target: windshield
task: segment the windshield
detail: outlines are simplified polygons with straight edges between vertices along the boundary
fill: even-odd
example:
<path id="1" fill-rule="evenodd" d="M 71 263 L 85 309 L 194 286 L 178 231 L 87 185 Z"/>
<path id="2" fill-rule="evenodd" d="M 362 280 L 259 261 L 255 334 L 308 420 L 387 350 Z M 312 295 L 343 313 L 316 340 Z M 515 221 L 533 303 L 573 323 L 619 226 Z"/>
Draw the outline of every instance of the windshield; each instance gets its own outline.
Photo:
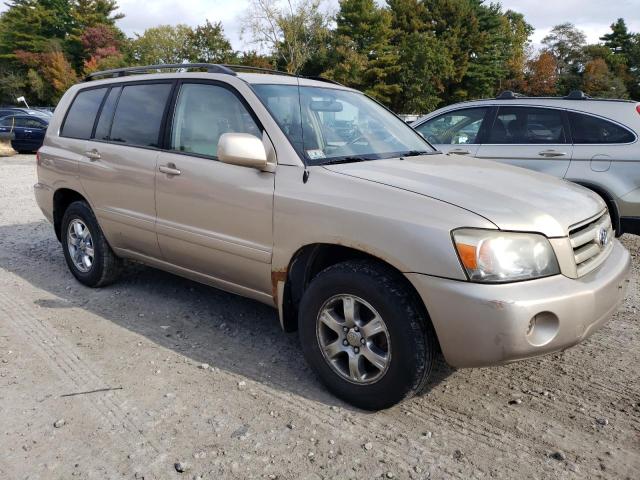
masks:
<path id="1" fill-rule="evenodd" d="M 341 162 L 382 159 L 408 155 L 415 155 L 434 152 L 433 148 L 418 134 L 402 121 L 384 108 L 361 93 L 339 89 L 290 85 L 257 84 L 252 87 L 267 107 L 298 153 L 303 156 L 307 164 L 316 165 Z"/>

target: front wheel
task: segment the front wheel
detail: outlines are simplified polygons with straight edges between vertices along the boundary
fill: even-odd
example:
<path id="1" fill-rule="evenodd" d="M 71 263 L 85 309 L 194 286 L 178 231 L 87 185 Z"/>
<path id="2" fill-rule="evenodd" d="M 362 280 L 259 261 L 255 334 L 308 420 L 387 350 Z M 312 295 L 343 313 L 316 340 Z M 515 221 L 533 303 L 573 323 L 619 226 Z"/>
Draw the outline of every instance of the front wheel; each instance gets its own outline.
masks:
<path id="1" fill-rule="evenodd" d="M 424 311 L 402 275 L 381 264 L 368 261 L 350 261 L 329 267 L 315 277 L 303 297 L 299 311 L 299 334 L 306 359 L 326 386 L 337 396 L 354 405 L 367 410 L 376 410 L 389 407 L 418 392 L 425 385 L 431 370 L 435 353 L 435 334 Z"/>

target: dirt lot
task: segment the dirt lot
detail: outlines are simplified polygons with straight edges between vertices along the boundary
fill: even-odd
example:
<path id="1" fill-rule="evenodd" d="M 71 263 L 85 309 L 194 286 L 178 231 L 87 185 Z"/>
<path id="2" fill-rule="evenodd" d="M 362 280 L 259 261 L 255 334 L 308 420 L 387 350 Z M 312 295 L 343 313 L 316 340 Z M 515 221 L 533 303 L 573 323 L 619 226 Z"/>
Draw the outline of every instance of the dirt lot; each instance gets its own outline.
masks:
<path id="1" fill-rule="evenodd" d="M 296 335 L 281 333 L 275 312 L 263 305 L 145 267 L 133 267 L 118 284 L 97 291 L 80 286 L 68 272 L 58 243 L 34 202 L 35 160 L 31 155 L 0 160 L 0 479 L 138 478 L 276 478 L 281 479 L 360 478 L 640 478 L 640 333 L 639 238 L 626 236 L 623 241 L 634 257 L 634 272 L 627 300 L 611 322 L 586 342 L 566 352 L 505 367 L 454 371 L 441 363 L 426 394 L 384 412 L 366 413 L 352 408 L 328 395 L 303 362 Z M 183 462 L 186 472 L 176 472 L 175 462 Z"/>

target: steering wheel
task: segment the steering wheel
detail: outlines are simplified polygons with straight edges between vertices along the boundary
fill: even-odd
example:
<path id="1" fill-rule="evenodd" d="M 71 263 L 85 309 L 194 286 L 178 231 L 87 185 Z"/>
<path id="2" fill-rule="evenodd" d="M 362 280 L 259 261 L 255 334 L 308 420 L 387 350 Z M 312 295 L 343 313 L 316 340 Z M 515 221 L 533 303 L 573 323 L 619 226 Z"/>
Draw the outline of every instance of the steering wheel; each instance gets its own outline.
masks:
<path id="1" fill-rule="evenodd" d="M 432 144 L 437 144 L 441 143 L 439 138 L 436 136 L 432 134 L 427 137 L 427 141 Z"/>

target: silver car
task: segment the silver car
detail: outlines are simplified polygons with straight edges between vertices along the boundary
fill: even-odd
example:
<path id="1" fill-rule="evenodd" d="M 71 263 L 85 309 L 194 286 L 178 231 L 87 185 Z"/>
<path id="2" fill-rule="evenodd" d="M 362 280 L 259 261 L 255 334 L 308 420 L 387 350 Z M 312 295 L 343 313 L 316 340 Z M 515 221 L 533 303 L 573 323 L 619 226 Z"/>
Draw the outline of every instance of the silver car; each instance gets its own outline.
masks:
<path id="1" fill-rule="evenodd" d="M 59 240 L 71 273 L 84 285 L 100 288 L 115 280 L 124 259 L 133 260 L 260 301 L 277 309 L 284 331 L 298 330 L 303 355 L 332 392 L 363 409 L 385 408 L 419 391 L 426 384 L 438 349 L 453 367 L 496 365 L 565 349 L 583 340 L 604 324 L 623 300 L 631 256 L 613 235 L 609 215 L 602 199 L 585 188 L 538 173 L 492 162 L 442 155 L 396 116 L 361 93 L 330 82 L 277 74 L 244 73 L 221 65 L 206 65 L 207 72 L 142 74 L 148 70 L 198 68 L 190 64 L 105 71 L 70 89 L 61 99 L 38 155 L 37 201 Z"/>
<path id="2" fill-rule="evenodd" d="M 621 100 L 593 99 L 576 90 L 566 97 L 550 98 L 534 98 L 506 92 L 496 98 L 459 103 L 437 110 L 413 123 L 412 126 L 437 148 L 446 153 L 493 160 L 542 172 L 580 184 L 599 194 L 607 204 L 616 233 L 640 234 L 640 145 L 637 140 L 640 133 L 640 103 Z"/>

